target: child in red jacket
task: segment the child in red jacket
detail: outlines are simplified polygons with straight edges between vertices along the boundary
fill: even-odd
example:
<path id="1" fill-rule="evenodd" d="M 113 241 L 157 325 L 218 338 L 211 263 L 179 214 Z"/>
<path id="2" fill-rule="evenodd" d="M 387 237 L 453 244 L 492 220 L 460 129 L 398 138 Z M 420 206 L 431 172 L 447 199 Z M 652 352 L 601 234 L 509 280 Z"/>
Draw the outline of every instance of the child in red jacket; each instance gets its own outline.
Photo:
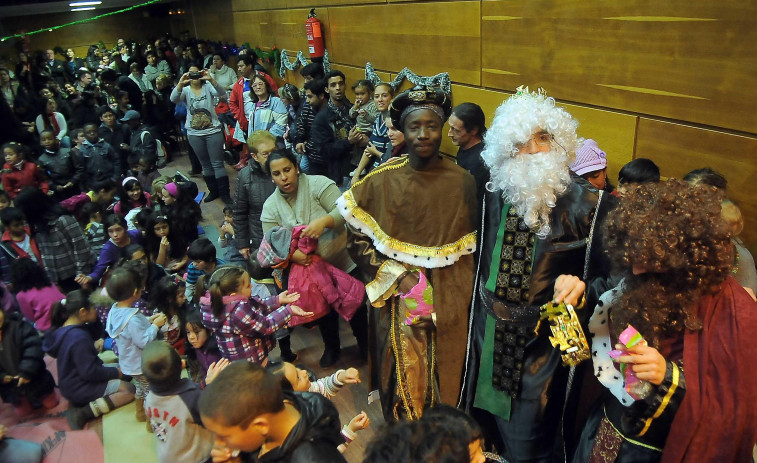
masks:
<path id="1" fill-rule="evenodd" d="M 27 187 L 35 187 L 40 189 L 48 195 L 49 185 L 42 171 L 32 162 L 24 160 L 24 149 L 23 145 L 13 142 L 3 145 L 3 153 L 6 161 L 0 176 L 3 188 L 12 200 L 16 197 L 21 190 Z"/>

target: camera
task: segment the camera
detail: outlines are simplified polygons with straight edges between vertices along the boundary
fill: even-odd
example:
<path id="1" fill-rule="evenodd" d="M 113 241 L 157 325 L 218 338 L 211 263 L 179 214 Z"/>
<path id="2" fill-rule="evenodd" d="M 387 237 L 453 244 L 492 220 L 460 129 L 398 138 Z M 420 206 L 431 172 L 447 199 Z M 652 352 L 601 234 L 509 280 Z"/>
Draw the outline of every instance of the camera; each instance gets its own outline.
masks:
<path id="1" fill-rule="evenodd" d="M 193 80 L 199 79 L 203 76 L 202 72 L 190 72 L 189 74 L 189 78 Z"/>

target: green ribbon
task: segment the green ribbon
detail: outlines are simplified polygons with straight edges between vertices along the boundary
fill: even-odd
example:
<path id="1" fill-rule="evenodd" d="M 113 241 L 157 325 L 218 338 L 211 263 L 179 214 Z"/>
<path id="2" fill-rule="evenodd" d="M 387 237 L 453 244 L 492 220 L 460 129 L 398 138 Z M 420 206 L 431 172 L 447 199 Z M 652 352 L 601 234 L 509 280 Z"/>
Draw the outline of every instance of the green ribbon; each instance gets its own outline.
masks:
<path id="1" fill-rule="evenodd" d="M 141 7 L 160 2 L 162 0 L 150 0 L 143 3 L 111 12 L 105 13 L 89 18 L 67 23 L 61 25 L 42 28 L 34 31 L 19 33 L 1 38 L 0 37 L 0 42 L 10 39 L 33 35 L 44 32 L 48 32 L 70 26 L 90 22 L 105 17 L 118 14 L 136 9 Z"/>

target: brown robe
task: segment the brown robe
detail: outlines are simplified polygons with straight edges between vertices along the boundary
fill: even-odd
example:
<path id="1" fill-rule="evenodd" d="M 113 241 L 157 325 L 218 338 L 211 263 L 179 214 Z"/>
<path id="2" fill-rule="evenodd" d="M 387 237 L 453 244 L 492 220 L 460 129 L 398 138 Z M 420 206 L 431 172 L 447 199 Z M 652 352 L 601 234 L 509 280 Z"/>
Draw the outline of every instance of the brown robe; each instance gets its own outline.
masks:
<path id="1" fill-rule="evenodd" d="M 338 209 L 346 219 L 350 233 L 348 246 L 351 256 L 363 273 L 369 300 L 376 309 L 371 313 L 369 341 L 372 365 L 371 373 L 372 386 L 380 389 L 384 417 L 388 420 L 403 418 L 418 419 L 425 408 L 439 402 L 457 405 L 465 356 L 469 307 L 473 290 L 474 272 L 476 190 L 474 177 L 447 159 L 425 170 L 416 170 L 411 167 L 407 155 L 392 160 L 372 172 L 346 192 L 337 202 Z M 424 272 L 433 288 L 435 323 L 406 324 L 406 306 L 396 291 L 398 278 L 411 268 Z"/>

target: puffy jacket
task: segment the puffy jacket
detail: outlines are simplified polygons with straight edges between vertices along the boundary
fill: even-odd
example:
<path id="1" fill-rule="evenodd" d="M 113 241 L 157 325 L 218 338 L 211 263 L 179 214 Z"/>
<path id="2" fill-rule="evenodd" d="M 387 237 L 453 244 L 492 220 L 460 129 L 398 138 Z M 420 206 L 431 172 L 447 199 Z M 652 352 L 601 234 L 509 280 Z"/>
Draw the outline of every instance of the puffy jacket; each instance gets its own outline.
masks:
<path id="1" fill-rule="evenodd" d="M 237 250 L 250 247 L 254 253 L 258 248 L 263 238 L 263 232 L 260 217 L 266 199 L 275 191 L 276 187 L 268 174 L 264 173 L 260 165 L 252 159 L 245 168 L 240 171 L 237 179 L 236 196 L 233 208 Z"/>
<path id="2" fill-rule="evenodd" d="M 15 199 L 19 192 L 27 187 L 35 187 L 47 194 L 49 185 L 43 172 L 39 169 L 35 163 L 28 161 L 24 161 L 20 170 L 7 163 L 3 164 L 2 183 L 3 189 L 11 199 Z"/>

